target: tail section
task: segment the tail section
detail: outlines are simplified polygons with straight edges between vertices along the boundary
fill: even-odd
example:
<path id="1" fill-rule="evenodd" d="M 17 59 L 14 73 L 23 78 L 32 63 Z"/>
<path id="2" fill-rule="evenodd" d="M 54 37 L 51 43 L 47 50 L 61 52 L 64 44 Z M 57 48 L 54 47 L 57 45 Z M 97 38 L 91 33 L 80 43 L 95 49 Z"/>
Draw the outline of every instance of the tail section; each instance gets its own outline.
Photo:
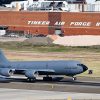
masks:
<path id="1" fill-rule="evenodd" d="M 5 56 L 2 50 L 0 50 L 0 63 L 5 63 L 9 62 Z"/>

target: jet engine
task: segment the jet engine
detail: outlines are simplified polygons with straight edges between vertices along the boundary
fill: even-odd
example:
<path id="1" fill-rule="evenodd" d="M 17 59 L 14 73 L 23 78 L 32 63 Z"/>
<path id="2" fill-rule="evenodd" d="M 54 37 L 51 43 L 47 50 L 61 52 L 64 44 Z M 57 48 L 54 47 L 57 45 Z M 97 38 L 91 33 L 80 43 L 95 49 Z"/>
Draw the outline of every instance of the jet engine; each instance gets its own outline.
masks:
<path id="1" fill-rule="evenodd" d="M 14 69 L 2 68 L 4 69 L 0 69 L 0 75 L 8 77 L 12 75 L 13 75 L 13 74 L 15 70 Z"/>
<path id="2" fill-rule="evenodd" d="M 31 71 L 26 71 L 25 74 L 25 76 L 31 79 L 34 79 L 38 74 L 38 72 L 34 70 L 29 70 Z"/>

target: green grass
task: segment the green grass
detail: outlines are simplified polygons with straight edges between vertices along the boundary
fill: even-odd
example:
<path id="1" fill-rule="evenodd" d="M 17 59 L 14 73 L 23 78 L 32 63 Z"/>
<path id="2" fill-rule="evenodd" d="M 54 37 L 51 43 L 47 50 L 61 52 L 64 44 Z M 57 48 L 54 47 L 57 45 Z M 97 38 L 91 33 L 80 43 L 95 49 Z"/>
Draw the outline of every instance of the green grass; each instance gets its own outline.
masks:
<path id="1" fill-rule="evenodd" d="M 78 52 L 76 51 L 81 52 L 93 52 L 91 51 L 96 52 L 100 52 L 100 46 L 86 46 L 80 47 L 82 46 L 74 47 L 66 46 L 52 45 L 46 46 L 48 45 L 43 46 L 45 45 L 40 45 L 36 46 L 38 45 L 33 45 L 28 43 L 24 43 L 23 41 L 23 43 L 17 42 L 4 42 L 6 43 L 0 42 L 0 48 L 4 49 L 13 50 L 24 51 L 22 50 L 26 51 L 29 50 L 27 51 L 41 52 Z"/>

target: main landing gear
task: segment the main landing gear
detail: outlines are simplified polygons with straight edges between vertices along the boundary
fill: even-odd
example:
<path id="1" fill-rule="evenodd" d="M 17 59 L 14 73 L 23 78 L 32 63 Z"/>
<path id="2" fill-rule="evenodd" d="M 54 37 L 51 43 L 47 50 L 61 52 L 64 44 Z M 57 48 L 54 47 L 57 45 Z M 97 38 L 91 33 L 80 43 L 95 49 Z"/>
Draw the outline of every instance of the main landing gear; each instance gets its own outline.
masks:
<path id="1" fill-rule="evenodd" d="M 35 76 L 34 78 L 27 78 L 27 81 L 30 82 L 35 82 L 36 80 Z"/>
<path id="2" fill-rule="evenodd" d="M 47 77 L 43 77 L 43 81 L 52 81 L 53 80 L 52 77 L 46 76 Z"/>

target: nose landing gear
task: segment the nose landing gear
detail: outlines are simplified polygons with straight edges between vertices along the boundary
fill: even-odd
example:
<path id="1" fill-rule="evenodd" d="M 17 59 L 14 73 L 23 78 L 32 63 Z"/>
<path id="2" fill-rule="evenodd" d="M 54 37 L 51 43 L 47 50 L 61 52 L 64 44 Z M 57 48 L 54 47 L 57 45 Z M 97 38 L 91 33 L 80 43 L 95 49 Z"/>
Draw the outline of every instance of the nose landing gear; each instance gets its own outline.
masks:
<path id="1" fill-rule="evenodd" d="M 73 81 L 77 80 L 77 77 L 73 77 Z"/>

